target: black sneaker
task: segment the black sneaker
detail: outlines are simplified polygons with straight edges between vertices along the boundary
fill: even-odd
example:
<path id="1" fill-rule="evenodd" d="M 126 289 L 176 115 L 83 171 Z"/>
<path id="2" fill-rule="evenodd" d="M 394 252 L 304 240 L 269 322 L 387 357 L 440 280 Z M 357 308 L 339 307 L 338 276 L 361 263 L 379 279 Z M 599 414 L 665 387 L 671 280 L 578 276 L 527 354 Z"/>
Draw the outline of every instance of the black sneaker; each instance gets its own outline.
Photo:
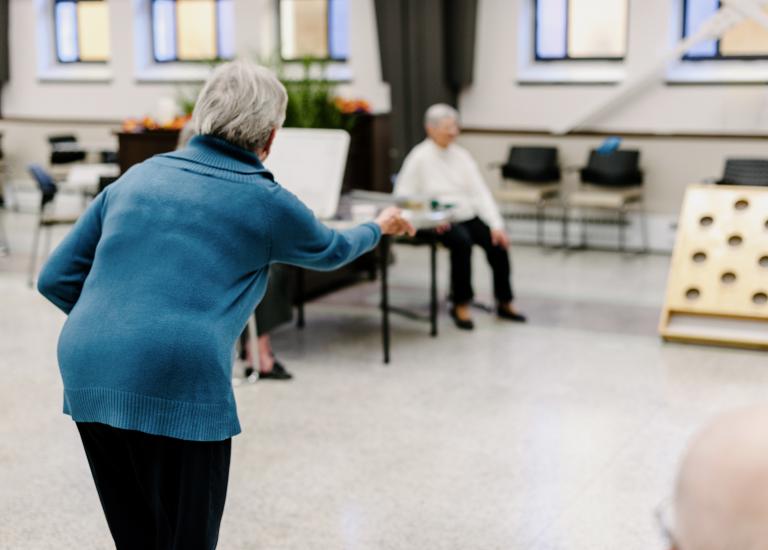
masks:
<path id="1" fill-rule="evenodd" d="M 474 322 L 470 319 L 468 320 L 459 318 L 456 312 L 456 308 L 450 308 L 450 314 L 453 319 L 455 324 L 459 329 L 464 330 L 474 330 Z"/>
<path id="2" fill-rule="evenodd" d="M 498 318 L 515 322 L 523 323 L 527 322 L 526 316 L 519 313 L 510 311 L 503 307 L 497 307 L 497 314 Z"/>
<path id="3" fill-rule="evenodd" d="M 268 372 L 257 371 L 251 367 L 247 367 L 245 371 L 245 378 L 249 380 L 253 377 L 259 380 L 289 380 L 293 378 L 292 374 L 286 370 L 284 366 L 279 362 L 275 360 L 272 370 Z"/>

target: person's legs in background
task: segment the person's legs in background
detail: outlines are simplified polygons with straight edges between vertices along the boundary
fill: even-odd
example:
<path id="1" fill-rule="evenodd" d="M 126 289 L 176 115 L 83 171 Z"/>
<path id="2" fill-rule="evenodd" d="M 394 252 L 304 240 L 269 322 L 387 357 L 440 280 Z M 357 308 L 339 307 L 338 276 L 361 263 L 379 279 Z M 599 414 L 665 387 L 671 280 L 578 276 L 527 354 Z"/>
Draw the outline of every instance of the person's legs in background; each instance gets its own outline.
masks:
<path id="1" fill-rule="evenodd" d="M 292 268 L 274 263 L 270 268 L 270 275 L 267 289 L 264 297 L 256 309 L 255 313 L 256 325 L 258 333 L 257 343 L 258 361 L 258 379 L 290 380 L 292 376 L 275 357 L 271 343 L 271 332 L 281 325 L 291 322 L 293 318 L 293 307 L 295 278 Z M 250 379 L 256 377 L 256 370 L 253 356 L 250 352 L 249 340 L 246 331 L 241 338 L 243 344 L 247 361 L 250 366 L 246 368 L 245 376 Z"/>
<path id="2" fill-rule="evenodd" d="M 483 248 L 493 273 L 494 295 L 497 305 L 497 313 L 500 318 L 520 322 L 525 322 L 526 318 L 516 310 L 513 304 L 514 296 L 511 284 L 511 269 L 508 249 L 494 245 L 492 241 L 490 227 L 477 217 L 464 223 L 465 227 L 471 235 L 473 242 Z"/>
<path id="3" fill-rule="evenodd" d="M 216 548 L 226 496 L 231 452 L 231 439 L 220 441 L 189 441 L 116 428 L 104 424 L 78 422 L 77 426 L 112 537 L 118 550 L 212 550 Z"/>
<path id="4" fill-rule="evenodd" d="M 452 305 L 451 314 L 458 328 L 469 330 L 475 327 L 471 317 L 470 308 L 474 295 L 471 279 L 472 275 L 471 268 L 471 261 L 473 240 L 470 232 L 464 223 L 451 224 L 449 229 L 439 234 L 439 241 L 450 250 L 451 277 L 451 295 Z"/>

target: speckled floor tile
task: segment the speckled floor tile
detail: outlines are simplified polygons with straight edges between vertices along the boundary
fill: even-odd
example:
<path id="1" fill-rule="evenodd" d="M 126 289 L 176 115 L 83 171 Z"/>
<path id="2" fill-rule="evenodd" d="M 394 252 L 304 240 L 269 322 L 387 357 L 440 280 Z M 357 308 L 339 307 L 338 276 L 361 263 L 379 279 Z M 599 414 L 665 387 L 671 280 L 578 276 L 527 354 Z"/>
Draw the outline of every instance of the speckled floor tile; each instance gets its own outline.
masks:
<path id="1" fill-rule="evenodd" d="M 275 351 L 296 377 L 291 383 L 264 382 L 235 388 L 244 433 L 235 439 L 229 492 L 219 547 L 223 550 L 558 550 L 661 549 L 652 516 L 654 506 L 668 494 L 681 449 L 694 429 L 719 410 L 764 399 L 768 378 L 765 353 L 662 344 L 654 333 L 664 290 L 668 258 L 589 252 L 567 254 L 521 246 L 513 250 L 517 303 L 531 316 L 528 325 L 508 325 L 477 311 L 477 330 L 470 334 L 454 329 L 442 305 L 439 338 L 429 338 L 426 325 L 393 317 L 392 365 L 381 365 L 377 283 L 356 285 L 307 306 L 307 329 L 283 328 L 275 334 Z M 61 386 L 55 361 L 56 338 L 64 318 L 24 284 L 33 216 L 12 213 L 5 218 L 13 254 L 0 262 L 0 548 L 23 550 L 111 548 L 111 541 L 73 424 L 61 414 Z M 419 306 L 426 303 L 426 252 L 399 247 L 392 275 L 392 301 Z M 475 270 L 479 299 L 488 302 L 490 276 L 479 253 Z M 441 252 L 441 296 L 445 296 L 447 257 Z"/>

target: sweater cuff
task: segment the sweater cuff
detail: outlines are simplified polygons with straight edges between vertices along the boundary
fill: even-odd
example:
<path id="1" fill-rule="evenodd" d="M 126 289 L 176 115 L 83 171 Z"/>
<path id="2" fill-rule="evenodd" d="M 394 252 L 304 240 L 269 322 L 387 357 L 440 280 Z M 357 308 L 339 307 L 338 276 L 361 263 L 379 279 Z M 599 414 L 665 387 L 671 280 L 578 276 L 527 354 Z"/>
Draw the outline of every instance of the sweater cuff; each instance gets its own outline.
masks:
<path id="1" fill-rule="evenodd" d="M 381 228 L 377 223 L 373 222 L 367 222 L 361 225 L 371 228 L 374 234 L 374 242 L 371 247 L 372 248 L 376 246 L 380 240 L 382 236 Z"/>

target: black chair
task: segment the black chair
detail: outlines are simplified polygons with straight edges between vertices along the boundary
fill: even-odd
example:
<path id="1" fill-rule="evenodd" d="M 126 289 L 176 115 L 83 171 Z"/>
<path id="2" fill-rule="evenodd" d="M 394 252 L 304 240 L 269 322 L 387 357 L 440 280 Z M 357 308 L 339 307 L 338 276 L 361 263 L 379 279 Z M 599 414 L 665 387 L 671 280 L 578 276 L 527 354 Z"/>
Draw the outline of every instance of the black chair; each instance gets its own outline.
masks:
<path id="1" fill-rule="evenodd" d="M 643 174 L 639 167 L 640 152 L 636 150 L 617 150 L 607 154 L 602 154 L 594 150 L 590 154 L 587 166 L 580 170 L 581 182 L 605 187 L 624 188 L 642 185 L 643 181 Z"/>
<path id="2" fill-rule="evenodd" d="M 68 164 L 85 160 L 86 156 L 86 152 L 79 144 L 75 135 L 57 135 L 49 136 L 48 140 L 51 147 L 50 164 L 55 165 Z"/>
<path id="3" fill-rule="evenodd" d="M 768 159 L 755 159 L 734 158 L 726 160 L 724 173 L 721 179 L 715 182 L 720 185 L 768 186 Z"/>
<path id="4" fill-rule="evenodd" d="M 52 176 L 37 164 L 29 164 L 28 170 L 35 180 L 41 193 L 40 209 L 33 239 L 28 279 L 29 286 L 33 287 L 36 270 L 36 265 L 38 254 L 39 238 L 42 228 L 47 229 L 44 258 L 48 256 L 50 250 L 52 227 L 60 225 L 73 225 L 77 220 L 77 216 L 61 217 L 55 216 L 51 209 L 51 204 L 54 200 L 58 192 L 58 188 Z"/>
<path id="5" fill-rule="evenodd" d="M 640 152 L 636 150 L 617 150 L 607 154 L 592 150 L 589 156 L 587 166 L 580 170 L 581 188 L 568 196 L 567 203 L 568 207 L 605 209 L 618 211 L 619 250 L 625 251 L 625 237 L 626 215 L 629 208 L 635 207 L 640 211 L 643 251 L 648 251 L 648 241 L 647 222 L 643 205 L 643 173 L 639 166 Z M 582 218 L 582 246 L 587 247 L 586 223 Z"/>
<path id="6" fill-rule="evenodd" d="M 561 196 L 561 170 L 558 158 L 558 149 L 554 147 L 528 146 L 514 146 L 510 148 L 507 163 L 497 166 L 501 169 L 502 186 L 496 190 L 495 195 L 500 204 L 521 204 L 534 205 L 536 209 L 537 233 L 537 244 L 543 245 L 544 233 L 545 209 L 548 202 Z"/>

